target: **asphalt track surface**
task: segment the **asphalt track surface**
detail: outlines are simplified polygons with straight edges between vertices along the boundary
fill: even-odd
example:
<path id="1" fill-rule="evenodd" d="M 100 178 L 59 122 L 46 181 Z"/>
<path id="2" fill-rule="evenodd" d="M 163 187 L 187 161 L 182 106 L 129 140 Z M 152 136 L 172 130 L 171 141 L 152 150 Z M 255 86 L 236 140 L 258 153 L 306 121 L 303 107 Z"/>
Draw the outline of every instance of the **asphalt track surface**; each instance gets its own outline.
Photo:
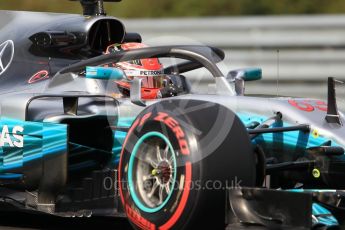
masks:
<path id="1" fill-rule="evenodd" d="M 52 217 L 41 215 L 36 215 L 21 213 L 0 213 L 0 230 L 34 230 L 43 229 L 52 230 L 69 229 L 73 230 L 82 229 L 101 230 L 105 229 L 122 230 L 132 230 L 131 226 L 126 219 L 122 218 L 102 218 L 98 217 L 86 218 L 64 218 Z"/>

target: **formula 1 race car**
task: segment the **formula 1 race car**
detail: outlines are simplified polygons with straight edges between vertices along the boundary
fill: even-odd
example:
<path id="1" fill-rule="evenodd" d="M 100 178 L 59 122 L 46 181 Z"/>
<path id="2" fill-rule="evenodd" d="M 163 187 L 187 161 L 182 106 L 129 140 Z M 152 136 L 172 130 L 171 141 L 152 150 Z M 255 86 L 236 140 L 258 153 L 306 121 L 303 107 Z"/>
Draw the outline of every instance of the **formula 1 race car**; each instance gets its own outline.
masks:
<path id="1" fill-rule="evenodd" d="M 13 210 L 67 217 L 83 217 L 98 216 L 127 217 L 135 229 L 193 229 L 197 227 L 219 229 L 265 228 L 270 229 L 342 229 L 345 225 L 345 151 L 345 115 L 337 109 L 334 78 L 328 78 L 328 101 L 302 98 L 244 95 L 244 82 L 261 79 L 261 68 L 236 69 L 223 74 L 220 67 L 225 52 L 217 48 L 208 46 L 179 45 L 141 48 L 104 54 L 108 46 L 115 43 L 142 42 L 139 34 L 126 32 L 124 25 L 116 18 L 105 16 L 102 1 L 81 0 L 84 10 L 84 16 L 75 15 L 0 11 L 0 123 L 1 127 L 0 146 L 0 210 Z M 146 98 L 142 96 L 142 77 L 128 78 L 126 72 L 113 64 L 158 57 L 164 65 L 161 88 L 155 88 L 158 97 Z M 202 89 L 199 76 L 213 80 L 206 90 Z M 126 93 L 117 85 L 119 81 L 126 81 Z"/>

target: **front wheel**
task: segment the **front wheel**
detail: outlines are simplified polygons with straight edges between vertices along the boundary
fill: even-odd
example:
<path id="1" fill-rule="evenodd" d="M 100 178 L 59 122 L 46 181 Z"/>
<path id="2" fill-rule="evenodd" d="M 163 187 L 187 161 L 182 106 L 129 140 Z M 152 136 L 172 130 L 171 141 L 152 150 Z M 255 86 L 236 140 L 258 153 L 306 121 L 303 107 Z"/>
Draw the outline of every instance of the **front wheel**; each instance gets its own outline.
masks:
<path id="1" fill-rule="evenodd" d="M 140 114 L 131 127 L 128 133 L 122 150 L 119 171 L 120 193 L 125 212 L 133 225 L 140 229 L 190 229 L 196 227 L 211 227 L 215 229 L 224 228 L 225 192 L 229 186 L 253 186 L 255 182 L 255 164 L 251 144 L 246 130 L 241 122 L 233 112 L 218 104 L 199 101 L 172 100 L 161 102 L 147 108 Z"/>

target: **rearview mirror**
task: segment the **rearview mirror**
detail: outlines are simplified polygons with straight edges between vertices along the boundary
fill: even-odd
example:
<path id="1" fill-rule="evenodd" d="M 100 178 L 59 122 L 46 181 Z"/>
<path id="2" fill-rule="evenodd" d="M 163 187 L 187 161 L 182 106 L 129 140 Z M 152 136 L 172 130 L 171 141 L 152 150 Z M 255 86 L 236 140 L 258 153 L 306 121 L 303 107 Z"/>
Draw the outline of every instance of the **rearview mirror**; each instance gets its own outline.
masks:
<path id="1" fill-rule="evenodd" d="M 249 81 L 260 80 L 262 77 L 262 69 L 260 68 L 247 68 L 243 69 L 233 70 L 229 72 L 227 78 L 236 79 L 242 79 L 245 81 Z"/>
<path id="2" fill-rule="evenodd" d="M 237 95 L 244 95 L 245 87 L 244 83 L 245 81 L 249 81 L 260 80 L 262 77 L 262 69 L 260 68 L 245 68 L 243 69 L 233 70 L 228 73 L 227 77 L 226 77 L 229 83 L 234 84 L 235 84 L 235 90 Z"/>

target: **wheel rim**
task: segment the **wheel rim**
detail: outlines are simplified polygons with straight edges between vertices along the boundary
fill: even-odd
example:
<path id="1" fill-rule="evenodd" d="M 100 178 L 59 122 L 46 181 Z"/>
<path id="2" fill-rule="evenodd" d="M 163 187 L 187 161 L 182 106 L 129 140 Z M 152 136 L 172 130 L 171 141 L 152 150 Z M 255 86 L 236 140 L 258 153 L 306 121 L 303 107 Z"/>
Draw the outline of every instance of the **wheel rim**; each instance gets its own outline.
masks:
<path id="1" fill-rule="evenodd" d="M 168 138 L 160 132 L 149 132 L 142 136 L 135 145 L 129 161 L 128 174 L 128 181 L 130 193 L 133 200 L 137 207 L 143 211 L 150 213 L 156 212 L 162 209 L 167 203 L 173 193 L 174 186 L 176 181 L 176 159 L 174 150 Z"/>

